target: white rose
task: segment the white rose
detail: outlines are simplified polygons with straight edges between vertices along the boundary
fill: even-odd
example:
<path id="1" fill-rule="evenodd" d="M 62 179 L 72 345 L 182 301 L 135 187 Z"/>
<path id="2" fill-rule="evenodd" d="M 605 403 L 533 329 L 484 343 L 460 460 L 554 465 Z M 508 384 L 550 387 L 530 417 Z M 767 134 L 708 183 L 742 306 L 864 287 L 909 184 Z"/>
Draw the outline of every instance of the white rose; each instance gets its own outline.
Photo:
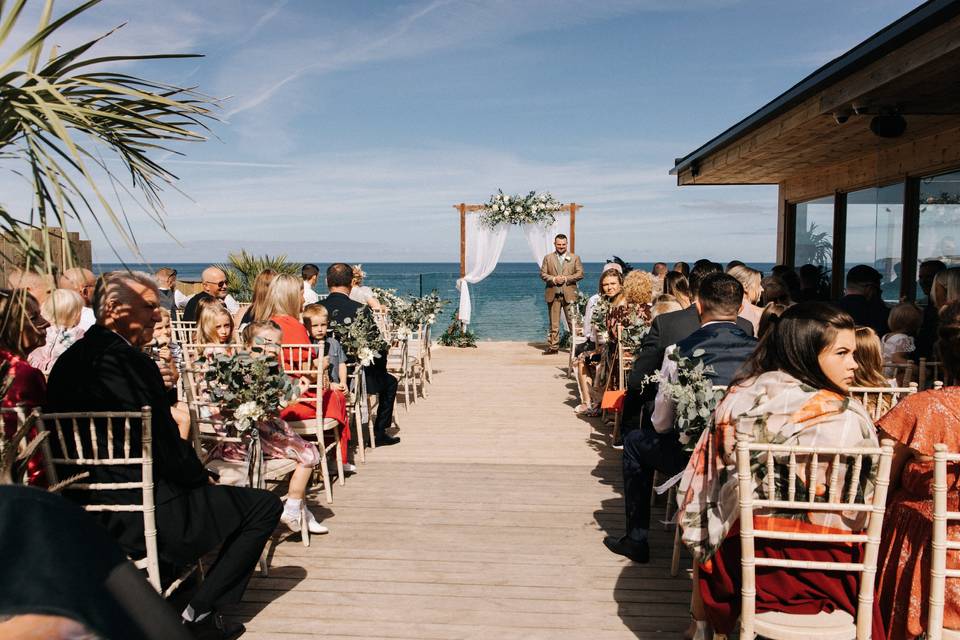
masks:
<path id="1" fill-rule="evenodd" d="M 362 366 L 368 366 L 372 364 L 376 356 L 376 354 L 369 348 L 365 347 L 360 349 L 358 353 L 358 357 Z"/>

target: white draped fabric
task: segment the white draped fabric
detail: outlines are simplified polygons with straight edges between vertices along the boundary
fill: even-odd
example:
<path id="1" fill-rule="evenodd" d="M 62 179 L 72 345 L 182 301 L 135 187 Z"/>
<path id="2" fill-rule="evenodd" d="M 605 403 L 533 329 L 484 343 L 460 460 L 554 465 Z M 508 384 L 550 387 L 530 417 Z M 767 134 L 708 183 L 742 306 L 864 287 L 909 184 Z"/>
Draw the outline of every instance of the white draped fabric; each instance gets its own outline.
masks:
<path id="1" fill-rule="evenodd" d="M 480 223 L 482 211 L 468 213 L 465 217 L 467 267 L 465 276 L 457 281 L 457 286 L 460 291 L 459 320 L 465 324 L 469 324 L 471 320 L 471 304 L 468 284 L 475 284 L 486 278 L 495 268 L 502 252 L 510 224 L 501 224 L 491 229 Z"/>
<path id="2" fill-rule="evenodd" d="M 521 225 L 534 260 L 539 268 L 543 262 L 544 257 L 550 253 L 554 252 L 554 239 L 557 234 L 563 233 L 569 237 L 570 212 L 556 212 L 554 224 L 548 225 Z"/>

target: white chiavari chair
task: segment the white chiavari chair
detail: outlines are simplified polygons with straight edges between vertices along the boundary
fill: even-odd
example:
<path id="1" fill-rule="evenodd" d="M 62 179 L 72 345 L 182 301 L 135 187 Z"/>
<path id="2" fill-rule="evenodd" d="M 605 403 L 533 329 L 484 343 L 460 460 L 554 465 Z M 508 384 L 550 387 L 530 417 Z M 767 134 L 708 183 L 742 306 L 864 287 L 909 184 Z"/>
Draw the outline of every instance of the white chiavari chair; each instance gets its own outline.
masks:
<path id="1" fill-rule="evenodd" d="M 405 339 L 397 339 L 392 341 L 391 346 L 387 355 L 387 369 L 388 373 L 398 376 L 399 382 L 403 389 L 404 404 L 405 412 L 409 410 L 410 402 L 411 370 L 408 352 L 409 342 Z M 413 401 L 416 402 L 416 391 L 414 388 Z"/>
<path id="2" fill-rule="evenodd" d="M 927 640 L 960 640 L 960 630 L 943 628 L 946 579 L 960 580 L 960 569 L 947 569 L 948 551 L 960 551 L 960 541 L 948 539 L 948 530 L 950 523 L 960 523 L 960 512 L 949 512 L 947 497 L 948 489 L 947 478 L 948 464 L 960 465 L 960 453 L 949 453 L 946 444 L 936 444 L 934 448 L 933 497 L 933 524 L 930 565 L 931 570 L 926 634 Z"/>
<path id="3" fill-rule="evenodd" d="M 920 358 L 918 364 L 918 376 L 917 381 L 920 390 L 924 390 L 933 384 L 933 382 L 940 379 L 940 374 L 942 370 L 942 364 L 938 361 L 928 360 L 925 358 Z"/>
<path id="4" fill-rule="evenodd" d="M 880 536 L 885 509 L 894 442 L 885 439 L 880 447 L 863 448 L 809 447 L 752 442 L 753 418 L 743 418 L 737 433 L 737 470 L 739 485 L 740 534 L 742 561 L 740 638 L 747 640 L 760 636 L 774 640 L 797 640 L 815 637 L 824 640 L 870 639 Z M 755 613 L 756 567 L 775 567 L 806 571 L 850 572 L 859 574 L 858 603 L 856 617 L 840 610 L 812 615 L 796 615 L 779 612 Z M 814 533 L 786 532 L 762 527 L 763 518 L 754 519 L 755 511 L 765 509 L 784 511 L 834 513 L 846 517 L 858 512 L 866 515 L 865 531 L 855 533 Z M 805 561 L 755 556 L 755 538 L 804 542 L 825 542 L 843 544 L 862 544 L 864 548 L 860 562 Z M 863 496 L 861 476 L 866 464 L 878 464 L 873 496 Z M 817 501 L 817 492 L 805 489 L 821 483 L 820 469 L 826 473 L 827 494 L 825 501 Z M 781 463 L 781 489 L 777 490 L 777 465 L 775 458 L 786 459 L 786 468 Z M 766 471 L 763 478 L 755 476 L 758 471 Z M 755 495 L 755 487 L 761 491 L 762 498 Z"/>
<path id="5" fill-rule="evenodd" d="M 89 472 L 93 480 L 82 477 L 66 486 L 63 492 L 82 491 L 91 492 L 82 507 L 89 512 L 132 512 L 142 514 L 143 521 L 145 556 L 131 559 L 136 567 L 147 572 L 147 580 L 164 598 L 172 594 L 199 565 L 191 566 L 165 588 L 161 583 L 155 508 L 152 442 L 151 408 L 145 405 L 139 412 L 64 412 L 40 414 L 37 424 L 40 431 L 49 433 L 42 443 L 47 477 L 51 484 L 58 484 L 60 471 L 73 476 Z M 132 471 L 139 467 L 139 480 L 108 480 L 96 471 L 109 467 Z M 129 502 L 124 497 L 120 491 L 129 492 Z M 122 473 L 117 476 L 135 476 L 136 474 Z"/>
<path id="6" fill-rule="evenodd" d="M 408 374 L 411 376 L 413 383 L 414 402 L 416 402 L 416 396 L 418 389 L 421 397 L 426 398 L 427 394 L 426 387 L 426 358 L 427 348 L 425 343 L 426 333 L 424 326 L 422 324 L 406 338 L 407 345 Z"/>
<path id="7" fill-rule="evenodd" d="M 849 396 L 860 401 L 870 416 L 872 420 L 876 421 L 897 404 L 901 399 L 918 391 L 918 383 L 911 383 L 907 386 L 901 387 L 851 387 L 847 390 Z"/>
<path id="8" fill-rule="evenodd" d="M 367 437 L 365 433 L 369 427 L 369 440 L 371 448 L 375 448 L 372 424 L 369 419 L 369 403 L 363 378 L 363 368 L 357 363 L 347 363 L 348 377 L 347 383 L 348 389 L 348 415 L 354 424 L 350 434 L 357 439 L 357 454 L 360 462 L 365 464 L 365 444 Z"/>
<path id="9" fill-rule="evenodd" d="M 576 355 L 576 349 L 587 341 L 583 329 L 583 323 L 578 321 L 578 315 L 572 311 L 568 315 L 570 319 L 570 348 L 567 373 L 568 377 L 574 377 L 577 368 L 575 363 Z"/>
<path id="10" fill-rule="evenodd" d="M 197 323 L 193 321 L 186 321 L 174 319 L 171 322 L 171 328 L 175 342 L 182 344 L 195 343 L 196 339 L 196 335 Z"/>

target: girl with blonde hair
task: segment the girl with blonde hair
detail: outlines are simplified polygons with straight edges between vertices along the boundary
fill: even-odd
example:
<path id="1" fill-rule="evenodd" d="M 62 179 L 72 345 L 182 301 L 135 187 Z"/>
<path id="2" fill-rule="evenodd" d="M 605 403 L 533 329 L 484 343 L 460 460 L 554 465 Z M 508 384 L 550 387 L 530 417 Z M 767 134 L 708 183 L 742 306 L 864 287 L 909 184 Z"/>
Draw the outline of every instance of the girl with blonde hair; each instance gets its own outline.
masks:
<path id="1" fill-rule="evenodd" d="M 234 325 L 232 316 L 223 304 L 215 304 L 204 307 L 198 317 L 197 333 L 199 342 L 206 345 L 213 344 L 224 345 L 233 341 Z"/>
<path id="2" fill-rule="evenodd" d="M 759 334 L 759 325 L 764 309 L 758 305 L 763 292 L 762 281 L 762 272 L 743 265 L 732 266 L 728 274 L 737 279 L 744 288 L 743 306 L 739 315 L 748 320 L 753 324 L 755 335 Z"/>
<path id="3" fill-rule="evenodd" d="M 84 302 L 79 293 L 68 289 L 55 289 L 40 305 L 41 316 L 49 323 L 45 331 L 45 345 L 30 352 L 27 359 L 30 364 L 40 370 L 44 375 L 48 375 L 59 356 L 84 335 L 85 331 L 79 325 Z"/>

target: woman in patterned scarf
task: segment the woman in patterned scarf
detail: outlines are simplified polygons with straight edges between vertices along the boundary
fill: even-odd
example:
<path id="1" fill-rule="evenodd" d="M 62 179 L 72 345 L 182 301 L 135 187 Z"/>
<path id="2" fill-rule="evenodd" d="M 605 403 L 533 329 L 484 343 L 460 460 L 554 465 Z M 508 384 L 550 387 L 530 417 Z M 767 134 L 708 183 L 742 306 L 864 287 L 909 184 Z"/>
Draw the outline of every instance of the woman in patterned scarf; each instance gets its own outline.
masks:
<path id="1" fill-rule="evenodd" d="M 735 627 L 740 607 L 740 552 L 736 464 L 736 429 L 750 429 L 755 441 L 791 445 L 831 447 L 875 447 L 879 444 L 874 426 L 863 407 L 846 396 L 856 371 L 854 322 L 848 314 L 823 303 L 811 302 L 791 306 L 761 341 L 753 357 L 747 361 L 717 409 L 714 429 L 704 432 L 695 449 L 680 485 L 680 523 L 685 543 L 697 557 L 699 577 L 695 582 L 704 606 L 702 613 L 717 632 L 728 633 Z M 757 571 L 757 612 L 774 611 L 808 615 L 838 609 L 856 613 L 857 581 L 853 574 L 786 569 L 762 568 Z M 763 527 L 787 531 L 836 532 L 858 531 L 865 526 L 865 514 L 856 512 L 848 515 L 768 511 L 757 515 L 765 520 Z M 844 545 L 757 539 L 757 555 L 806 560 L 854 561 L 860 550 Z M 872 494 L 876 464 L 866 464 L 860 481 L 866 495 Z M 825 494 L 829 479 L 824 464 L 814 491 Z M 885 637 L 875 614 L 873 639 Z M 802 478 L 803 458 L 798 456 L 798 474 Z M 807 489 L 802 481 L 798 481 L 798 493 Z"/>

